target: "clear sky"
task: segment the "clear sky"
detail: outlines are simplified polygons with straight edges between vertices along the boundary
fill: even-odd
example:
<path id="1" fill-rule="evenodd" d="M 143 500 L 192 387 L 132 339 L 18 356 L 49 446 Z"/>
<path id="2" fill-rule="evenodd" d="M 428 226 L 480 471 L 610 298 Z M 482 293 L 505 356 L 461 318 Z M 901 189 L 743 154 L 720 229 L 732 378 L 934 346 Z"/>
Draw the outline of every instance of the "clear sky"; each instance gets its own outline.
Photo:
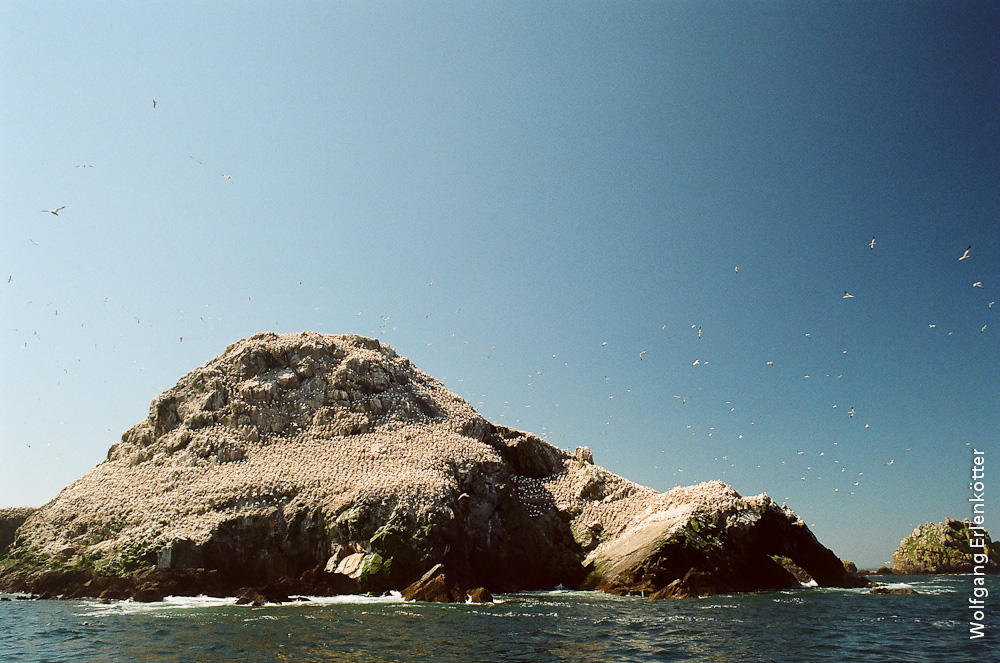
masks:
<path id="1" fill-rule="evenodd" d="M 1000 167 L 1000 3 L 948 2 L 452 2 L 328 3 L 202 2 L 3 2 L 0 16 L 0 506 L 41 505 L 100 461 L 123 432 L 146 416 L 151 399 L 235 341 L 260 331 L 354 333 L 376 336 L 469 401 L 489 420 L 537 433 L 563 449 L 589 445 L 599 465 L 659 490 L 714 478 L 788 503 L 838 555 L 869 567 L 888 561 L 900 540 L 919 523 L 967 516 L 972 449 L 986 450 L 988 467 L 1000 465 L 1000 305 Z M 990 526 L 1000 495 L 989 472 Z"/>

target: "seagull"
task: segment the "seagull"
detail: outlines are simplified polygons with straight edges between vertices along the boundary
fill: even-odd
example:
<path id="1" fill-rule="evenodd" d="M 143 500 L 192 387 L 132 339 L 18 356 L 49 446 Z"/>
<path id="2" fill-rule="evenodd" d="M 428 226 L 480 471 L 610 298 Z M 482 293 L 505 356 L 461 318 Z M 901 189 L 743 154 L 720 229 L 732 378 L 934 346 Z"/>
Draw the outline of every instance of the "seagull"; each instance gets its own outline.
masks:
<path id="1" fill-rule="evenodd" d="M 847 291 L 845 291 L 843 297 L 844 298 L 854 298 L 854 295 L 851 294 Z"/>
<path id="2" fill-rule="evenodd" d="M 937 325 L 935 324 L 928 324 L 928 327 L 932 329 L 936 328 Z"/>
<path id="3" fill-rule="evenodd" d="M 192 156 L 189 155 L 189 159 L 190 158 L 197 163 L 203 165 L 202 162 Z"/>
<path id="4" fill-rule="evenodd" d="M 876 244 L 876 240 L 875 237 L 873 237 L 870 243 L 870 250 L 873 250 Z"/>
<path id="5" fill-rule="evenodd" d="M 984 333 L 986 330 L 988 326 L 989 325 L 984 325 L 981 329 L 981 333 Z"/>
<path id="6" fill-rule="evenodd" d="M 639 354 L 639 359 L 642 360 L 644 354 L 646 354 L 646 351 L 641 351 Z"/>
<path id="7" fill-rule="evenodd" d="M 852 419 L 854 417 L 855 413 L 855 408 L 853 407 L 851 407 L 849 411 L 849 415 Z"/>
<path id="8" fill-rule="evenodd" d="M 889 466 L 894 465 L 895 461 L 894 459 L 893 459 L 888 462 L 884 464 L 887 466 Z"/>
<path id="9" fill-rule="evenodd" d="M 983 287 L 982 282 L 980 281 L 978 281 L 974 283 L 973 282 L 972 287 L 976 288 L 977 287 L 982 289 Z"/>
<path id="10" fill-rule="evenodd" d="M 995 303 L 995 301 L 992 301 L 988 303 L 988 308 L 992 309 Z"/>
<path id="11" fill-rule="evenodd" d="M 41 210 L 41 212 L 47 212 L 57 216 L 59 211 L 65 208 L 65 206 L 60 206 L 60 207 L 53 209 L 49 209 Z"/>
<path id="12" fill-rule="evenodd" d="M 701 338 L 702 336 L 702 329 L 700 326 L 698 329 L 698 338 Z"/>
<path id="13" fill-rule="evenodd" d="M 155 99 L 153 99 L 152 102 L 153 107 L 155 110 L 157 103 Z"/>
<path id="14" fill-rule="evenodd" d="M 220 175 L 228 180 L 232 181 L 232 180 L 231 176 L 225 174 Z"/>
<path id="15" fill-rule="evenodd" d="M 88 164 L 80 164 L 75 167 L 80 168 L 89 168 L 93 167 L 92 165 Z"/>
<path id="16" fill-rule="evenodd" d="M 738 273 L 739 269 L 739 267 L 738 265 L 734 267 L 734 272 Z"/>
<path id="17" fill-rule="evenodd" d="M 959 259 L 960 261 L 969 258 L 971 253 L 971 246 L 970 244 Z"/>

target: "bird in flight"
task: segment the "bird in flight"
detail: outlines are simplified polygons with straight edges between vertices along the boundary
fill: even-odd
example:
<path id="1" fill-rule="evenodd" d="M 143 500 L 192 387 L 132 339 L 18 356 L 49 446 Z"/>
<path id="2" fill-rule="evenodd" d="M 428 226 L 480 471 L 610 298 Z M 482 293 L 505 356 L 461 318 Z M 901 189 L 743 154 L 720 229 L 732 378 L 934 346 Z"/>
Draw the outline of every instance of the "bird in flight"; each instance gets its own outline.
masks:
<path id="1" fill-rule="evenodd" d="M 962 255 L 959 259 L 959 260 L 963 260 L 969 258 L 971 253 L 971 245 L 969 245 Z"/>
<path id="2" fill-rule="evenodd" d="M 189 159 L 190 158 L 194 161 L 199 164 L 202 164 L 202 162 L 192 156 L 189 155 Z"/>
<path id="3" fill-rule="evenodd" d="M 641 351 L 639 354 L 639 359 L 642 360 L 644 354 L 646 354 L 646 351 Z"/>
<path id="4" fill-rule="evenodd" d="M 93 167 L 92 165 L 84 163 L 85 164 L 80 164 L 75 167 L 79 168 L 89 168 Z"/>
<path id="5" fill-rule="evenodd" d="M 228 180 L 232 181 L 232 180 L 231 176 L 225 174 L 220 175 Z"/>
<path id="6" fill-rule="evenodd" d="M 53 209 L 49 209 L 41 210 L 41 212 L 47 212 L 57 216 L 59 211 L 65 208 L 65 206 L 60 206 L 60 207 Z"/>
<path id="7" fill-rule="evenodd" d="M 972 287 L 976 288 L 977 287 L 982 289 L 983 287 L 982 282 L 980 281 L 978 281 L 974 283 L 973 282 Z"/>
<path id="8" fill-rule="evenodd" d="M 855 408 L 853 407 L 851 407 L 848 414 L 849 414 L 850 418 L 853 418 L 855 414 Z"/>
<path id="9" fill-rule="evenodd" d="M 875 237 L 873 237 L 870 243 L 870 250 L 873 250 L 876 244 L 876 240 Z"/>
<path id="10" fill-rule="evenodd" d="M 157 103 L 155 99 L 153 99 L 152 102 L 153 107 L 155 110 Z"/>
<path id="11" fill-rule="evenodd" d="M 843 297 L 844 298 L 854 298 L 854 295 L 851 294 L 847 291 L 845 291 Z"/>

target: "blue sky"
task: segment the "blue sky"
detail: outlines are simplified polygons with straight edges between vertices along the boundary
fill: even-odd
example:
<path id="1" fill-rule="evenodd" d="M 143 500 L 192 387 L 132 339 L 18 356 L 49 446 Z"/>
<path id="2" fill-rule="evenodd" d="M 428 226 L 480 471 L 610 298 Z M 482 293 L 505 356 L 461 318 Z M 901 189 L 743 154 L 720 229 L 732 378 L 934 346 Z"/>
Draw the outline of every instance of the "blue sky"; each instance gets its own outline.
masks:
<path id="1" fill-rule="evenodd" d="M 490 420 L 534 432 L 563 448 L 590 445 L 598 464 L 657 489 L 719 478 L 746 494 L 766 492 L 801 515 L 826 545 L 863 565 L 882 564 L 917 523 L 967 516 L 972 448 L 1000 454 L 1000 307 L 989 308 L 1000 290 L 1000 6 L 982 2 L 344 3 L 7 3 L 0 12 L 0 506 L 41 505 L 97 463 L 125 430 L 146 416 L 151 399 L 233 342 L 262 330 L 352 332 L 378 337 L 476 406 Z"/>

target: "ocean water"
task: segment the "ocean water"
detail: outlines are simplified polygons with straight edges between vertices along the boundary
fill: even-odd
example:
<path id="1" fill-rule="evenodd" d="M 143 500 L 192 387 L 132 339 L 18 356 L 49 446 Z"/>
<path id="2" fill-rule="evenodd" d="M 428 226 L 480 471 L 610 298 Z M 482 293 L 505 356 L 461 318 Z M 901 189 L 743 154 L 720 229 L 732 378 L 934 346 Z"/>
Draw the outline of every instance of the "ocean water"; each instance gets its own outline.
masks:
<path id="1" fill-rule="evenodd" d="M 0 601 L 0 661 L 7 662 L 271 662 L 296 661 L 378 663 L 391 661 L 492 662 L 722 661 L 943 662 L 1000 661 L 1000 610 L 992 610 L 994 599 L 1000 607 L 1000 583 L 989 577 L 984 638 L 970 639 L 972 580 L 970 576 L 917 576 L 889 586 L 914 588 L 918 595 L 869 595 L 866 590 L 820 589 L 662 601 L 585 592 L 553 592 L 500 595 L 497 603 L 452 605 L 407 603 L 396 597 L 333 597 L 301 603 L 256 607 L 234 605 L 235 599 L 172 597 L 160 603 L 77 601 Z"/>

